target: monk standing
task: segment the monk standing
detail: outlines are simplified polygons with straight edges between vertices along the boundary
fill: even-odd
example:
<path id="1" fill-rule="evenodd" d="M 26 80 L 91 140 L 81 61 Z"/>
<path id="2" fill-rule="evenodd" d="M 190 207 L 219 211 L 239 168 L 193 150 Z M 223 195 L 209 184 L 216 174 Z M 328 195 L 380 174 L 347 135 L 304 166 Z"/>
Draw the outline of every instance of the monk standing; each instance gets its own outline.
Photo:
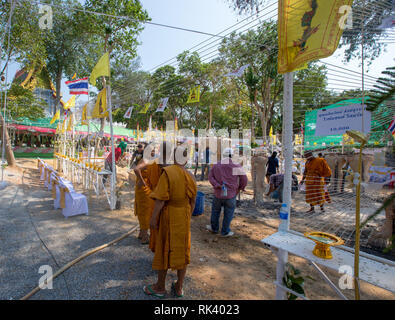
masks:
<path id="1" fill-rule="evenodd" d="M 301 183 L 305 182 L 306 190 L 306 202 L 310 204 L 310 209 L 307 213 L 315 212 L 314 205 L 320 205 L 322 213 L 324 212 L 325 194 L 324 186 L 329 183 L 329 179 L 332 173 L 330 168 L 324 158 L 314 158 L 312 151 L 306 151 L 304 155 L 307 161 L 305 165 L 305 169 Z"/>
<path id="2" fill-rule="evenodd" d="M 150 194 L 157 186 L 161 173 L 161 169 L 156 160 L 148 161 L 142 158 L 134 170 L 137 178 L 137 182 L 135 188 L 135 195 L 134 214 L 138 217 L 140 228 L 140 232 L 137 238 L 141 240 L 141 244 L 149 244 L 149 239 L 148 230 L 150 226 L 150 221 L 154 206 L 154 200 L 150 198 Z M 155 150 L 153 149 L 151 153 L 151 157 L 155 157 Z"/>
<path id="3" fill-rule="evenodd" d="M 158 270 L 158 278 L 157 283 L 143 287 L 145 294 L 154 296 L 160 298 L 164 298 L 166 293 L 165 282 L 168 269 L 177 270 L 178 281 L 172 284 L 172 292 L 175 297 L 183 297 L 183 282 L 185 277 L 187 265 L 190 263 L 190 225 L 191 216 L 194 209 L 197 190 L 195 179 L 184 167 L 187 162 L 187 149 L 176 148 L 175 153 L 175 165 L 164 166 L 157 186 L 153 193 L 151 193 L 151 198 L 155 200 L 155 205 L 151 220 L 151 228 L 155 231 L 151 238 L 150 248 L 155 252 L 152 266 L 154 270 Z M 177 157 L 181 153 L 183 160 L 177 159 Z"/>

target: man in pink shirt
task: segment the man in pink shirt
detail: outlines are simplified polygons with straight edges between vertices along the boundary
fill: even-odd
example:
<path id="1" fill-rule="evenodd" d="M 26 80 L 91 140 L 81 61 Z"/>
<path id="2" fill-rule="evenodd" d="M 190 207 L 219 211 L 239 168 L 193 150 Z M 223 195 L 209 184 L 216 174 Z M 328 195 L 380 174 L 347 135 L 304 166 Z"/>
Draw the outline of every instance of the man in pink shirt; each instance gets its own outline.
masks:
<path id="1" fill-rule="evenodd" d="M 230 148 L 226 148 L 224 152 L 225 159 L 224 159 L 219 163 L 215 164 L 209 174 L 209 181 L 214 189 L 214 197 L 212 205 L 211 224 L 206 226 L 208 230 L 214 233 L 219 233 L 219 220 L 222 208 L 224 206 L 224 216 L 222 224 L 221 235 L 225 237 L 232 236 L 234 233 L 230 230 L 230 226 L 236 206 L 236 197 L 240 191 L 245 189 L 248 181 L 246 175 L 243 171 L 241 165 L 233 163 L 231 159 L 233 155 L 233 150 Z"/>

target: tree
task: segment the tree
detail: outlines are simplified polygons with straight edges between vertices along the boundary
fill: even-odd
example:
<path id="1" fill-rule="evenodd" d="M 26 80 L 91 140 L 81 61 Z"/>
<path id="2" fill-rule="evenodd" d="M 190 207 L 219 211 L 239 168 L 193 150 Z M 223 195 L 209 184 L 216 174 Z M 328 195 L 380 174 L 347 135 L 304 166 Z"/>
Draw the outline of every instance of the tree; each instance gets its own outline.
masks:
<path id="1" fill-rule="evenodd" d="M 50 74 L 55 83 L 56 91 L 56 96 L 55 107 L 53 111 L 54 115 L 61 98 L 61 85 L 64 74 L 70 78 L 77 71 L 79 71 L 79 66 L 83 64 L 90 44 L 86 39 L 88 38 L 87 27 L 87 22 L 79 18 L 79 13 L 73 10 L 66 10 L 67 7 L 70 7 L 82 9 L 82 5 L 76 0 L 65 0 L 67 1 L 56 0 L 53 7 L 53 28 L 47 32 L 44 37 L 44 41 L 46 56 L 45 63 Z M 57 7 L 63 3 L 66 7 Z"/>
<path id="2" fill-rule="evenodd" d="M 385 31 L 378 28 L 381 24 L 384 18 L 391 15 L 393 11 L 393 0 L 365 0 L 363 1 L 354 1 L 352 7 L 352 28 L 344 30 L 339 46 L 341 48 L 346 48 L 345 53 L 345 61 L 349 62 L 356 57 L 361 58 L 361 49 L 362 43 L 364 43 L 365 59 L 370 62 L 379 57 L 386 45 L 377 41 L 378 39 L 388 37 Z M 225 0 L 230 4 L 232 8 L 240 14 L 250 13 L 254 11 L 259 12 L 259 8 L 268 2 L 268 0 Z"/>
<path id="3" fill-rule="evenodd" d="M 235 32 L 228 38 L 223 40 L 222 44 L 219 50 L 221 56 L 231 69 L 236 69 L 243 65 L 249 64 L 250 68 L 243 79 L 236 79 L 237 86 L 240 88 L 245 84 L 247 85 L 250 99 L 257 110 L 260 119 L 263 136 L 267 136 L 270 128 L 268 125 L 273 112 L 274 107 L 281 95 L 283 87 L 283 76 L 277 73 L 277 24 L 274 22 L 265 22 L 255 30 L 250 30 L 246 33 L 237 35 Z"/>
<path id="4" fill-rule="evenodd" d="M 11 21 L 12 28 L 11 29 L 10 42 L 8 42 L 7 21 L 8 23 L 11 8 L 9 0 L 0 0 L 0 18 L 3 24 L 0 24 L 1 37 L 4 37 L 4 44 L 2 49 L 1 47 L 1 59 L 4 63 L 3 67 L 0 71 L 0 76 L 4 75 L 6 69 L 9 63 L 13 61 L 19 62 L 23 65 L 32 64 L 45 58 L 46 54 L 43 39 L 45 31 L 40 29 L 39 26 L 37 17 L 39 16 L 38 6 L 26 1 L 20 1 L 16 4 Z M 9 56 L 7 53 L 8 49 L 9 47 Z"/>
<path id="5" fill-rule="evenodd" d="M 143 29 L 143 22 L 150 20 L 147 12 L 143 9 L 139 0 L 86 0 L 84 7 L 87 10 L 95 12 L 104 13 L 103 15 L 99 15 L 88 13 L 80 16 L 85 20 L 89 26 L 88 31 L 92 40 L 97 45 L 96 56 L 98 60 L 105 52 L 109 52 L 111 58 L 116 66 L 122 65 L 129 67 L 133 60 L 137 55 L 138 35 Z M 106 85 L 105 77 L 102 77 L 101 82 L 98 86 L 99 89 Z M 104 127 L 104 119 L 101 119 L 101 132 Z"/>
<path id="6" fill-rule="evenodd" d="M 393 0 L 366 0 L 362 1 L 354 1 L 352 7 L 352 29 L 344 29 L 339 48 L 346 48 L 345 53 L 345 60 L 348 62 L 355 58 L 361 58 L 361 48 L 363 42 L 364 48 L 364 58 L 371 63 L 375 59 L 379 57 L 386 45 L 378 41 L 379 39 L 388 37 L 385 30 L 379 29 L 383 19 L 384 18 L 391 15 L 393 11 Z"/>
<path id="7" fill-rule="evenodd" d="M 44 116 L 44 111 L 42 107 L 44 101 L 38 100 L 31 90 L 22 87 L 20 83 L 14 82 L 11 86 L 7 93 L 7 110 L 12 119 L 24 117 L 33 120 Z M 5 139 L 5 153 L 8 165 L 12 167 L 16 165 L 15 159 L 7 129 L 4 133 Z M 4 115 L 0 111 L 0 139 L 3 140 L 3 131 L 6 126 Z M 1 88 L 3 89 L 0 93 L 0 105 L 4 104 L 4 100 L 6 95 L 6 88 Z"/>

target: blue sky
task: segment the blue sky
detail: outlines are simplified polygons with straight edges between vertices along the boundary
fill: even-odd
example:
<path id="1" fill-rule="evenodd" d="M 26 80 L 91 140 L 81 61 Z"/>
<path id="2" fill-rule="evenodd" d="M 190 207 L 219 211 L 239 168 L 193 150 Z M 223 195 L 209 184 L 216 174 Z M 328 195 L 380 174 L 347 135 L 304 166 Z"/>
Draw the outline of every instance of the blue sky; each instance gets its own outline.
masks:
<path id="1" fill-rule="evenodd" d="M 147 10 L 153 22 L 202 31 L 207 33 L 216 34 L 229 27 L 246 18 L 246 16 L 239 16 L 231 9 L 225 0 L 201 0 L 197 1 L 189 0 L 142 0 L 143 7 Z M 141 44 L 138 49 L 138 53 L 141 59 L 142 65 L 142 69 L 148 71 L 160 64 L 174 57 L 180 53 L 210 38 L 210 36 L 156 26 L 147 24 L 144 30 L 139 37 Z M 394 53 L 395 45 L 391 44 L 392 47 L 388 46 L 387 53 L 384 54 L 371 65 L 367 73 L 373 76 L 378 77 L 383 70 L 387 67 L 394 64 Z M 346 65 L 342 63 L 340 55 L 341 51 L 339 49 L 333 56 L 323 60 L 334 64 L 344 66 L 349 69 L 355 70 L 360 72 L 360 60 Z M 9 80 L 12 79 L 18 67 L 14 64 L 10 66 L 9 75 Z M 64 101 L 70 97 L 67 88 L 63 82 L 62 87 Z M 84 96 L 79 100 L 85 100 Z"/>

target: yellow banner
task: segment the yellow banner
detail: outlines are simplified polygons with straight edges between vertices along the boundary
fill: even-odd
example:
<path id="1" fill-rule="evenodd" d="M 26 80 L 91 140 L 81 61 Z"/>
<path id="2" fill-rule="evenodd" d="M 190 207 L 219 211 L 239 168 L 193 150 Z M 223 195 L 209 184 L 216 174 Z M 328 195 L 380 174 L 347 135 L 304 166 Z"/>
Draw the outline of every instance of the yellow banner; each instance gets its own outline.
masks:
<path id="1" fill-rule="evenodd" d="M 82 112 L 81 125 L 89 125 L 87 120 L 88 120 L 87 112 L 87 108 L 88 104 L 84 104 L 86 105 L 84 106 Z"/>
<path id="2" fill-rule="evenodd" d="M 109 114 L 107 110 L 107 91 L 105 87 L 102 91 L 98 94 L 96 103 L 92 113 L 92 118 L 103 118 L 108 117 Z"/>
<path id="3" fill-rule="evenodd" d="M 189 98 L 188 99 L 187 104 L 192 103 L 196 103 L 200 101 L 200 86 L 196 87 L 195 87 L 190 90 Z"/>
<path id="4" fill-rule="evenodd" d="M 278 73 L 286 73 L 305 68 L 308 62 L 332 55 L 337 48 L 341 37 L 347 16 L 354 0 L 279 0 L 278 8 L 279 14 L 278 30 L 279 40 Z"/>
<path id="5" fill-rule="evenodd" d="M 151 104 L 150 103 L 146 103 L 148 104 L 145 104 L 143 108 L 141 109 L 139 113 L 142 114 L 148 113 L 147 112 Z"/>
<path id="6" fill-rule="evenodd" d="M 89 83 L 94 86 L 96 85 L 96 79 L 101 76 L 110 76 L 109 52 L 106 52 L 99 60 L 98 62 L 92 71 L 92 72 L 89 79 Z"/>
<path id="7" fill-rule="evenodd" d="M 69 132 L 73 130 L 73 115 L 72 113 L 69 117 L 68 125 L 67 127 L 67 131 Z"/>
<path id="8" fill-rule="evenodd" d="M 51 120 L 50 123 L 51 124 L 52 124 L 57 120 L 60 118 L 60 110 L 58 110 Z"/>
<path id="9" fill-rule="evenodd" d="M 68 110 L 75 106 L 76 101 L 76 97 L 74 94 L 67 102 L 64 106 L 64 109 L 67 110 Z"/>

